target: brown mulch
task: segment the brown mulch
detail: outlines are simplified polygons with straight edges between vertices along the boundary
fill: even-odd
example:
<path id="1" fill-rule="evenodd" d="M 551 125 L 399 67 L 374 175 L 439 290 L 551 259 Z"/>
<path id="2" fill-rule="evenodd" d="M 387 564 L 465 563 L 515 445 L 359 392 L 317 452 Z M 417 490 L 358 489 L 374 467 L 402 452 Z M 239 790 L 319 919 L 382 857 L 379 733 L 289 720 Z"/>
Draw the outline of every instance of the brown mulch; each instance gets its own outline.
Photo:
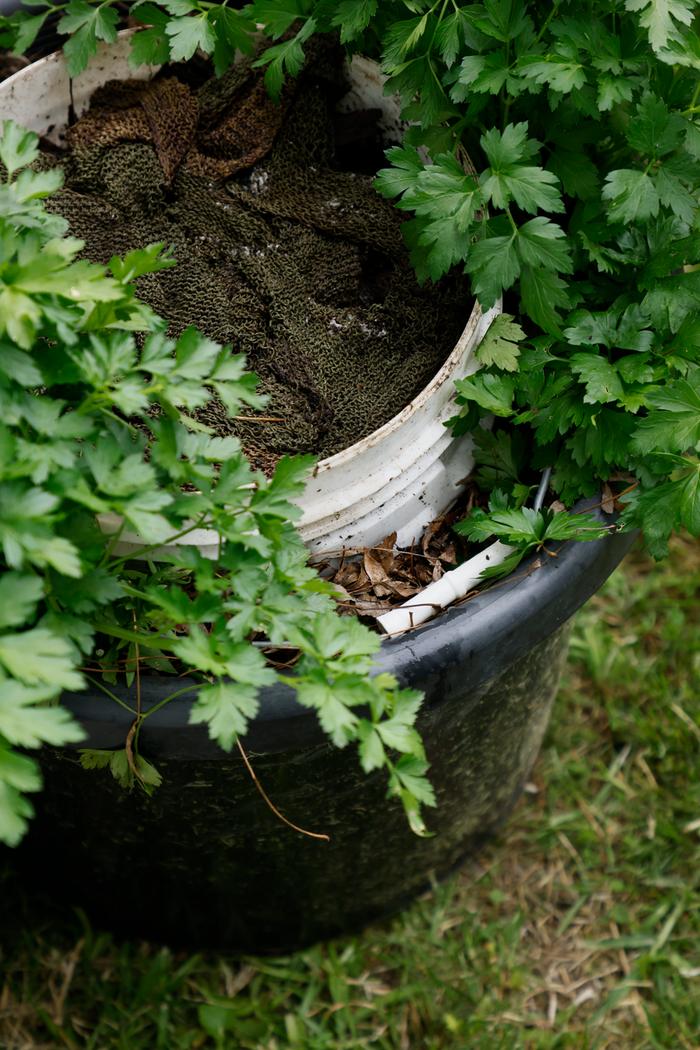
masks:
<path id="1" fill-rule="evenodd" d="M 366 548 L 347 548 L 332 556 L 311 559 L 321 576 L 334 584 L 338 593 L 339 612 L 355 615 L 372 625 L 378 616 L 400 605 L 451 570 L 473 553 L 473 545 L 454 531 L 453 525 L 469 514 L 474 507 L 484 505 L 484 495 L 470 482 L 455 506 L 428 525 L 419 541 L 406 549 L 396 548 L 396 532 L 391 533 L 375 546 Z"/>

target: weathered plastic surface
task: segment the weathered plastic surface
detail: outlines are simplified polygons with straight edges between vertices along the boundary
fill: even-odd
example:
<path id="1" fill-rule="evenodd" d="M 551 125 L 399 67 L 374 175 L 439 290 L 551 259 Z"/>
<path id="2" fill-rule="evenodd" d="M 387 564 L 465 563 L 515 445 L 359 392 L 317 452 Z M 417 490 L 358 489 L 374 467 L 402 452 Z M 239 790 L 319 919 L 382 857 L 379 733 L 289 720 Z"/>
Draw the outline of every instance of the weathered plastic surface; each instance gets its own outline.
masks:
<path id="1" fill-rule="evenodd" d="M 384 774 L 363 775 L 354 747 L 340 751 L 326 743 L 313 714 L 297 705 L 288 687 L 265 689 L 260 711 L 244 743 L 261 783 L 284 815 L 309 830 L 330 834 L 330 844 L 309 839 L 280 824 L 260 798 L 238 754 L 225 755 L 208 739 L 204 727 L 187 724 L 191 698 L 182 697 L 143 723 L 142 751 L 163 773 L 163 784 L 152 797 L 122 791 L 106 772 L 83 771 L 73 750 L 44 752 L 45 791 L 38 801 L 39 815 L 16 859 L 28 878 L 47 879 L 45 859 L 50 858 L 51 895 L 87 909 L 92 918 L 111 928 L 169 943 L 260 951 L 281 951 L 356 928 L 412 899 L 434 875 L 444 876 L 502 823 L 517 798 L 537 755 L 558 683 L 570 617 L 616 567 L 633 537 L 617 536 L 593 543 L 564 545 L 557 557 L 528 565 L 512 579 L 408 635 L 383 644 L 380 666 L 427 694 L 420 722 L 439 805 L 426 814 L 434 837 L 418 840 L 408 829 L 399 805 L 386 802 Z M 95 690 L 66 700 L 87 729 L 91 748 L 122 748 L 131 716 Z M 143 706 L 154 704 L 173 688 L 165 678 L 142 678 Z"/>
<path id="2" fill-rule="evenodd" d="M 180 760 L 149 753 L 163 775 L 164 784 L 150 799 L 139 792 L 125 793 L 107 773 L 84 772 L 71 754 L 44 756 L 45 792 L 33 837 L 44 857 L 51 857 L 52 891 L 62 893 L 107 927 L 166 942 L 257 951 L 283 951 L 354 928 L 401 905 L 425 887 L 428 873 L 445 874 L 502 822 L 515 801 L 537 755 L 550 712 L 565 651 L 566 632 L 559 631 L 482 689 L 453 697 L 429 711 L 422 724 L 440 806 L 428 815 L 434 838 L 420 839 L 409 831 L 399 805 L 386 803 L 384 774 L 364 777 L 353 748 L 341 752 L 329 745 L 249 757 L 267 793 L 290 820 L 331 837 L 330 844 L 313 840 L 284 827 L 264 804 L 237 754 L 220 760 Z"/>
<path id="3" fill-rule="evenodd" d="M 424 528 L 452 504 L 473 464 L 471 437 L 454 438 L 443 422 L 454 414 L 455 381 L 477 370 L 474 352 L 494 317 L 501 312 L 500 303 L 484 314 L 475 302 L 458 343 L 436 376 L 410 404 L 382 427 L 350 447 L 319 462 L 299 502 L 303 512 L 299 528 L 306 543 L 317 554 L 349 547 L 374 545 L 395 530 L 400 545 L 410 544 L 420 536 Z M 131 31 L 124 32 L 112 45 L 102 45 L 85 72 L 71 82 L 60 51 L 27 67 L 0 84 L 0 113 L 60 144 L 72 104 L 77 116 L 84 112 L 95 89 L 111 79 L 153 76 L 157 67 L 133 67 L 128 64 Z M 398 140 L 400 107 L 394 97 L 383 95 L 383 79 L 375 62 L 359 57 L 348 64 L 348 77 L 353 87 L 341 104 L 345 110 L 370 105 L 382 112 L 381 123 L 389 142 Z M 198 545 L 207 556 L 218 556 L 218 536 L 210 530 L 195 530 L 177 542 Z M 121 554 L 137 550 L 141 544 L 137 534 L 124 531 L 115 550 Z M 105 521 L 105 532 L 118 531 L 122 522 Z"/>

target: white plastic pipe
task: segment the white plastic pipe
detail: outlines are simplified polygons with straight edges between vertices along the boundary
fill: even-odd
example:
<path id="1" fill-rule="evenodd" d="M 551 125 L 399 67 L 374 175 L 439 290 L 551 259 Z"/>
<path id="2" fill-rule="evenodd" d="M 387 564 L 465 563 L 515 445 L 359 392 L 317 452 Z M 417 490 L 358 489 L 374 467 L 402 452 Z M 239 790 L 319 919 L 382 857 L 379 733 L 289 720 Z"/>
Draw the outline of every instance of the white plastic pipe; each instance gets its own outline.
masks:
<path id="1" fill-rule="evenodd" d="M 384 631 L 390 634 L 396 634 L 417 626 L 431 619 L 439 612 L 454 602 L 464 597 L 474 587 L 483 581 L 480 575 L 488 568 L 501 564 L 514 549 L 509 546 L 497 541 L 456 568 L 448 572 L 439 580 L 429 585 L 402 605 L 378 617 L 377 622 Z"/>
<path id="2" fill-rule="evenodd" d="M 439 580 L 429 585 L 402 605 L 377 618 L 378 625 L 388 634 L 397 634 L 425 623 L 454 602 L 463 598 L 481 581 L 482 573 L 488 568 L 502 564 L 514 548 L 497 541 L 455 569 L 448 572 Z M 533 505 L 536 512 L 541 509 L 547 492 L 551 475 L 551 468 L 547 467 L 543 472 Z"/>

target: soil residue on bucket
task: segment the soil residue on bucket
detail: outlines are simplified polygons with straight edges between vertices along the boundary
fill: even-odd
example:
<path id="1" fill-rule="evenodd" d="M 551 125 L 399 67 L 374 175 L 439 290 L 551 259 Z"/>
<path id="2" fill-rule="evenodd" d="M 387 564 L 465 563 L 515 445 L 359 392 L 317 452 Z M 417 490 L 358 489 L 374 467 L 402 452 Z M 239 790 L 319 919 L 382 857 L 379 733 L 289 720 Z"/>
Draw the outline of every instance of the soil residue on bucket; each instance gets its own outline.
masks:
<path id="1" fill-rule="evenodd" d="M 455 277 L 421 288 L 415 280 L 403 239 L 400 214 L 373 189 L 371 174 L 382 162 L 376 111 L 339 115 L 336 104 L 347 92 L 337 47 L 326 42 L 315 48 L 302 74 L 285 88 L 278 104 L 269 99 L 258 71 L 246 62 L 217 79 L 195 63 L 165 68 L 153 82 L 114 81 L 95 92 L 88 112 L 67 131 L 68 151 L 45 161 L 65 168 L 65 186 L 50 205 L 68 219 L 71 233 L 85 241 L 85 256 L 99 262 L 159 240 L 172 247 L 177 267 L 139 280 L 138 294 L 169 322 L 173 336 L 192 323 L 210 337 L 246 355 L 270 400 L 260 422 L 231 421 L 222 405 L 213 402 L 201 416 L 221 434 L 237 432 L 256 465 L 268 470 L 280 455 L 299 451 L 329 456 L 374 431 L 409 403 L 436 373 L 458 340 L 471 308 L 468 282 Z"/>

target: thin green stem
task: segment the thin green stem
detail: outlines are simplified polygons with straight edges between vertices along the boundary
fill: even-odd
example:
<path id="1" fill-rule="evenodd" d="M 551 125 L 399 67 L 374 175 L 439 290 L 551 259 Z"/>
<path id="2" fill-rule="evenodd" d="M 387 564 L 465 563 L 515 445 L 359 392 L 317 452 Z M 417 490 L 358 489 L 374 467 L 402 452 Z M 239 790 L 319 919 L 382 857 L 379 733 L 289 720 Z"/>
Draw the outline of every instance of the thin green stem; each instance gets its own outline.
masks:
<path id="1" fill-rule="evenodd" d="M 549 25 L 558 12 L 559 8 L 559 2 L 555 2 L 552 7 L 535 40 L 539 42 L 549 26 Z"/>
<path id="2" fill-rule="evenodd" d="M 114 702 L 126 710 L 135 717 L 137 713 L 136 710 L 110 690 L 98 679 L 88 675 L 87 680 L 93 685 L 104 693 Z"/>
<path id="3" fill-rule="evenodd" d="M 690 105 L 684 113 L 693 113 L 697 111 L 697 104 L 700 97 L 700 78 L 694 92 Z"/>
<path id="4" fill-rule="evenodd" d="M 123 640 L 146 645 L 150 648 L 165 651 L 172 645 L 173 639 L 156 633 L 137 632 L 111 624 L 97 621 L 94 625 L 97 632 Z"/>
<path id="5" fill-rule="evenodd" d="M 514 236 L 518 236 L 518 228 L 513 217 L 509 207 L 506 205 L 505 212 L 510 222 L 513 232 Z"/>
<path id="6" fill-rule="evenodd" d="M 110 536 L 110 540 L 106 546 L 99 564 L 101 567 L 109 560 L 126 526 L 125 518 L 123 519 L 117 531 Z"/>
<path id="7" fill-rule="evenodd" d="M 199 528 L 208 528 L 212 523 L 206 521 L 206 514 L 203 514 L 201 518 L 194 522 L 186 528 L 162 541 L 141 547 L 137 550 L 112 561 L 110 564 L 111 569 L 137 558 L 142 558 L 144 554 L 154 551 L 174 542 Z"/>
<path id="8" fill-rule="evenodd" d="M 141 714 L 141 723 L 143 721 L 172 701 L 188 693 L 192 693 L 193 689 L 193 685 L 188 685 L 176 691 L 154 705 L 146 711 Z"/>

